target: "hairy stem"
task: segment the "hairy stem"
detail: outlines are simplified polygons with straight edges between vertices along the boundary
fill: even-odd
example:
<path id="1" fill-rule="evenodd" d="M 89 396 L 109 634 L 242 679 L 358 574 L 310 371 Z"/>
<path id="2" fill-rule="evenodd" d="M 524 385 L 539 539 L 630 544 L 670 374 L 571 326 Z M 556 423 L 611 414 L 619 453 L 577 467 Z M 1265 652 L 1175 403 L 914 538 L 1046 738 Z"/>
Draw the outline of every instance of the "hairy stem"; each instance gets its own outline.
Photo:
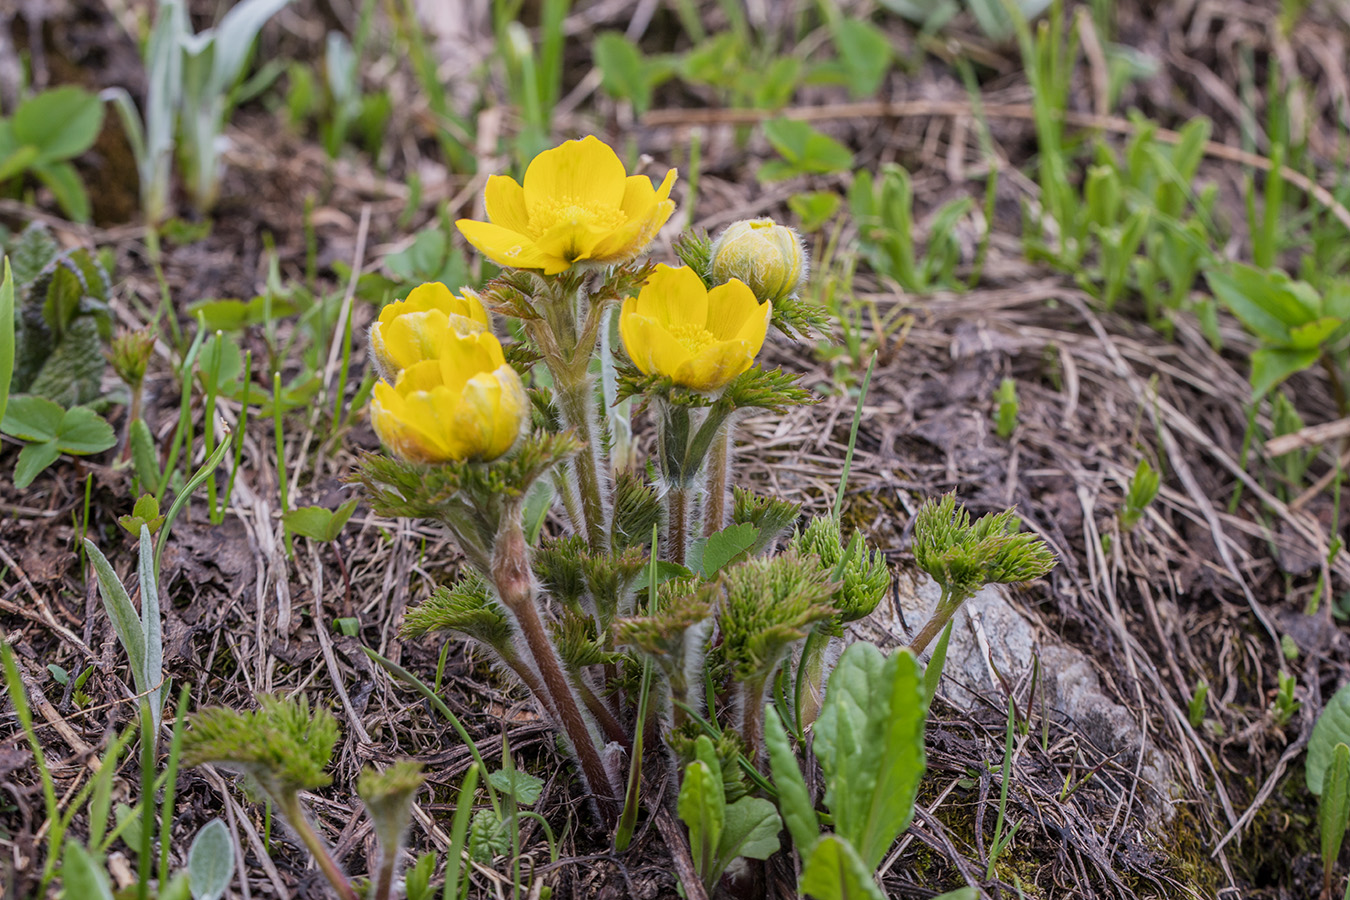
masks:
<path id="1" fill-rule="evenodd" d="M 967 597 L 954 597 L 944 588 L 936 608 L 933 614 L 920 631 L 910 643 L 909 648 L 916 656 L 924 652 L 928 645 L 942 630 Z"/>
<path id="2" fill-rule="evenodd" d="M 729 420 L 723 427 L 713 442 L 708 459 L 707 496 L 704 514 L 703 530 L 704 536 L 710 536 L 726 527 L 729 514 L 728 506 L 731 492 L 732 458 L 734 431 L 733 424 Z"/>
<path id="3" fill-rule="evenodd" d="M 825 652 L 829 644 L 829 636 L 817 628 L 809 633 L 804 643 L 799 664 L 795 703 L 799 728 L 803 729 L 815 721 L 820 711 L 823 698 Z"/>
<path id="4" fill-rule="evenodd" d="M 573 679 L 583 703 L 599 724 L 607 740 L 618 743 L 627 750 L 631 750 L 631 741 L 612 711 L 596 693 L 583 673 L 577 672 Z"/>
<path id="5" fill-rule="evenodd" d="M 311 825 L 302 808 L 296 795 L 292 794 L 288 797 L 276 797 L 278 807 L 282 810 L 287 820 L 311 854 L 321 872 L 333 887 L 340 900 L 358 900 L 358 896 L 334 859 L 323 841 Z"/>
<path id="6" fill-rule="evenodd" d="M 520 510 L 512 504 L 503 512 L 501 528 L 497 537 L 492 567 L 492 579 L 502 601 L 514 615 L 558 719 L 572 746 L 584 779 L 596 797 L 602 816 L 607 823 L 615 821 L 618 812 L 615 798 L 619 796 L 619 787 L 612 783 L 595 742 L 537 608 L 534 583 L 528 560 L 528 547 L 520 520 Z"/>
<path id="7" fill-rule="evenodd" d="M 586 537 L 589 550 L 594 553 L 607 553 L 609 548 L 608 515 L 609 494 L 607 465 L 604 460 L 603 443 L 597 416 L 597 404 L 594 385 L 584 369 L 579 373 L 554 371 L 559 407 L 565 426 L 575 431 L 586 446 L 570 462 L 580 497 L 583 523 L 573 523 Z"/>
<path id="8" fill-rule="evenodd" d="M 680 565 L 685 563 L 689 542 L 692 536 L 693 500 L 693 490 L 691 485 L 679 483 L 670 485 L 665 495 L 667 522 L 667 537 L 666 556 L 670 561 Z"/>

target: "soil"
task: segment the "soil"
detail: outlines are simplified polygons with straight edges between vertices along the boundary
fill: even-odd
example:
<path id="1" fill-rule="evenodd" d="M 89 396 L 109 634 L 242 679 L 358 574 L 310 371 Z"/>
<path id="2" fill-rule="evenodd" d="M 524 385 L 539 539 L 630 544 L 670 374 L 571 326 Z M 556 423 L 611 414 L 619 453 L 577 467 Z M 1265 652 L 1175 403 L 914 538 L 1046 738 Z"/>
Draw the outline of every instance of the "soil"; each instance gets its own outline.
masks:
<path id="1" fill-rule="evenodd" d="M 1107 313 L 1068 274 L 1025 258 L 1021 238 L 1023 208 L 1037 202 L 1028 88 L 1015 47 L 991 42 L 963 15 L 936 39 L 877 12 L 899 59 L 875 102 L 853 105 L 842 87 L 804 87 L 790 107 L 853 149 L 858 170 L 898 161 L 913 173 L 920 244 L 938 206 L 965 195 L 982 208 L 989 157 L 954 58 L 974 61 L 1000 181 L 981 278 L 971 289 L 912 296 L 858 267 L 850 299 L 864 315 L 903 326 L 871 341 L 878 354 L 848 486 L 846 522 L 884 550 L 897 571 L 913 572 L 908 526 L 920 501 L 954 489 L 975 515 L 1013 505 L 1060 559 L 1047 579 L 1014 591 L 1011 601 L 1045 639 L 1087 655 L 1103 690 L 1166 758 L 1167 784 L 1142 784 L 1136 760 L 1097 747 L 1083 723 L 1047 712 L 1033 679 L 1002 685 L 965 710 L 939 704 L 929 725 L 927 776 L 916 821 L 884 869 L 889 896 L 923 898 L 972 883 L 987 897 L 1307 899 L 1322 890 L 1315 801 L 1303 787 L 1302 752 L 1317 712 L 1350 669 L 1342 612 L 1350 559 L 1325 560 L 1334 522 L 1348 521 L 1329 488 L 1304 495 L 1279 481 L 1259 447 L 1247 452 L 1249 336 L 1222 313 L 1219 350 L 1183 315 L 1170 338 L 1147 326 L 1133 298 Z M 235 489 L 221 524 L 211 524 L 200 494 L 174 528 L 164 570 L 166 670 L 191 703 L 250 708 L 256 693 L 305 691 L 332 704 L 343 728 L 330 787 L 306 799 L 346 870 L 366 873 L 375 843 L 352 786 L 363 764 L 405 756 L 425 762 L 431 786 L 419 796 L 409 847 L 441 852 L 468 750 L 420 697 L 373 665 L 360 649 L 369 646 L 430 681 L 437 676 L 441 642 L 397 638 L 403 611 L 455 575 L 459 552 L 437 528 L 358 511 L 335 543 L 285 545 L 278 515 L 279 477 L 270 420 L 248 422 Z M 222 199 L 203 239 L 163 245 L 162 275 L 183 329 L 196 301 L 257 295 L 274 264 L 283 279 L 333 294 L 348 284 L 335 263 L 374 273 L 422 227 L 478 209 L 482 178 L 445 168 L 425 98 L 378 11 L 365 87 L 385 86 L 397 100 L 384 145 L 375 158 L 350 146 L 332 163 L 312 130 L 288 125 L 280 85 L 246 104 L 231 121 Z M 59 798 L 78 792 L 108 742 L 133 722 L 129 673 L 76 546 L 87 533 L 125 574 L 134 567 L 134 544 L 115 522 L 132 507 L 129 473 L 107 456 L 61 460 L 22 492 L 0 481 L 0 624 L 18 659 Z M 1266 154 L 1273 85 L 1298 73 L 1311 174 L 1333 186 L 1342 162 L 1346 11 L 1318 2 L 1286 33 L 1278 5 L 1120 0 L 1107 41 L 1149 57 L 1157 69 L 1103 107 L 1101 66 L 1085 55 L 1069 106 L 1082 116 L 1138 109 L 1167 129 L 1207 115 L 1216 143 Z M 773 150 L 711 91 L 668 82 L 643 117 L 595 90 L 589 38 L 631 24 L 650 53 L 687 48 L 673 4 L 594 2 L 572 9 L 555 137 L 592 133 L 688 172 L 691 140 L 701 142 L 697 205 L 678 182 L 679 210 L 652 255 L 670 261 L 669 241 L 685 223 L 713 231 L 736 219 L 767 214 L 791 222 L 788 197 L 803 190 L 847 191 L 848 175 L 761 184 L 754 173 Z M 538 809 L 562 838 L 553 861 L 537 822 L 523 824 L 519 845 L 555 898 L 675 897 L 669 854 L 655 829 L 643 826 L 627 853 L 613 853 L 589 814 L 569 766 L 524 694 L 454 642 L 443 657 L 442 694 L 489 756 L 507 739 L 518 764 L 546 779 Z M 739 463 L 743 480 L 819 511 L 833 498 L 865 360 L 848 357 L 840 330 L 811 342 L 773 342 L 764 362 L 801 372 L 821 403 L 746 423 Z M 0 203 L 0 223 L 15 229 L 39 217 L 66 243 L 114 251 L 118 324 L 137 328 L 158 308 L 161 289 L 136 212 L 135 167 L 112 115 L 80 170 L 95 199 L 93 226 L 65 224 L 43 191 Z M 143 87 L 129 6 L 61 0 L 0 14 L 0 23 L 33 61 L 35 83 Z M 301 847 L 277 827 L 264 853 L 265 811 L 231 778 L 203 769 L 181 772 L 173 858 L 182 865 L 192 837 L 209 818 L 226 815 L 241 837 L 250 897 L 324 897 L 326 888 Z M 461 17 L 427 23 L 457 102 L 476 124 L 478 172 L 506 171 L 514 129 L 486 12 L 466 3 Z M 32 756 L 12 714 L 0 719 L 0 869 L 4 896 L 34 896 L 41 878 L 43 799 Z M 298 412 L 284 421 L 291 505 L 335 505 L 355 491 L 342 480 L 374 437 L 359 410 L 341 430 Z M 298 0 L 262 34 L 258 58 L 319 62 L 327 29 L 355 30 L 358 3 Z M 997 812 L 1009 692 L 1024 722 L 1007 801 L 1018 834 L 987 878 L 985 868 Z M 1234 256 L 1245 255 L 1244 166 L 1211 153 L 1199 181 L 1217 185 Z M 147 420 L 166 439 L 178 419 L 180 391 L 167 345 L 161 345 L 147 377 Z M 1163 473 L 1162 492 L 1136 529 L 1122 531 L 1117 513 L 1141 457 Z M 1287 392 L 1309 425 L 1337 419 L 1337 401 L 1323 372 L 1294 376 Z M 786 39 L 812 3 L 747 4 L 755 28 Z M 1004 377 L 1015 380 L 1021 410 L 1010 440 L 994 433 L 993 394 Z M 848 217 L 807 239 L 818 263 L 857 237 Z M 1271 712 L 1281 670 L 1297 678 L 1298 710 L 1282 725 Z M 300 370 L 254 328 L 243 345 L 291 379 Z M 511 884 L 507 865 L 476 870 L 473 896 L 504 896 Z M 114 776 L 115 802 L 139 797 L 138 767 L 127 759 Z M 329 407 L 351 401 L 368 360 L 357 345 L 344 398 L 325 393 Z M 720 3 L 691 2 L 712 33 L 727 27 Z M 1335 447 L 1314 459 L 1306 484 L 1335 471 Z M 972 271 L 983 231 L 969 231 L 959 272 Z M 377 308 L 358 297 L 351 309 L 358 336 Z M 0 470 L 12 471 L 20 445 L 5 437 Z M 1190 701 L 1202 681 L 1210 690 L 1195 726 Z M 283 320 L 273 345 L 284 347 L 302 326 Z M 1295 244 L 1281 260 L 1292 271 L 1308 247 Z M 360 620 L 354 637 L 331 628 L 342 617 Z M 1130 135 L 1118 122 L 1101 132 L 1118 145 Z M 847 15 L 869 15 L 872 5 L 843 2 Z M 121 430 L 125 409 L 111 404 L 108 418 Z M 215 5 L 193 3 L 199 27 Z M 200 396 L 190 409 L 202 433 Z"/>

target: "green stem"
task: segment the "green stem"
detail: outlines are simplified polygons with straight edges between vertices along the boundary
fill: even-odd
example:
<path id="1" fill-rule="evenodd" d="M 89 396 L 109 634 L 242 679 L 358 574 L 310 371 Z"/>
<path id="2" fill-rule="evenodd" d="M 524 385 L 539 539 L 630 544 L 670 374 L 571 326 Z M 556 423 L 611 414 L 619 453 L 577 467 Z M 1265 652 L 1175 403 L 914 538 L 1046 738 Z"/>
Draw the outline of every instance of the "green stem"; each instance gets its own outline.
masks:
<path id="1" fill-rule="evenodd" d="M 276 797 L 277 805 L 281 809 L 303 843 L 310 852 L 321 872 L 332 886 L 340 900 L 359 900 L 358 896 L 334 859 L 323 841 L 307 819 L 296 795 L 292 794 L 288 797 Z"/>
<path id="2" fill-rule="evenodd" d="M 944 588 L 936 609 L 932 616 L 911 642 L 909 648 L 916 656 L 922 653 L 928 645 L 942 630 L 967 597 L 955 598 Z"/>
<path id="3" fill-rule="evenodd" d="M 797 731 L 800 735 L 819 715 L 823 698 L 825 652 L 829 643 L 829 636 L 817 628 L 809 633 L 804 643 L 798 668 L 795 701 Z"/>

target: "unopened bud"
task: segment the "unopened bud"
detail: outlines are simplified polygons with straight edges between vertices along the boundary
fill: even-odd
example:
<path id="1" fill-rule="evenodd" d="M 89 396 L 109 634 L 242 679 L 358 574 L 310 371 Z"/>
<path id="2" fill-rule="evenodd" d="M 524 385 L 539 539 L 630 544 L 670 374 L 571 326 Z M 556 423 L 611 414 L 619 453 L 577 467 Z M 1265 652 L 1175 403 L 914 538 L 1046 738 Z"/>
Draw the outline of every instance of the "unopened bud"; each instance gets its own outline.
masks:
<path id="1" fill-rule="evenodd" d="M 155 334 L 153 330 L 147 329 L 136 331 L 123 330 L 113 340 L 108 357 L 118 375 L 130 388 L 137 389 L 142 384 L 154 346 Z"/>
<path id="2" fill-rule="evenodd" d="M 775 302 L 795 295 L 806 279 L 809 267 L 806 252 L 796 232 L 767 218 L 737 221 L 726 228 L 714 243 L 711 252 L 711 272 L 714 282 L 721 284 L 735 278 L 747 284 L 761 302 Z"/>

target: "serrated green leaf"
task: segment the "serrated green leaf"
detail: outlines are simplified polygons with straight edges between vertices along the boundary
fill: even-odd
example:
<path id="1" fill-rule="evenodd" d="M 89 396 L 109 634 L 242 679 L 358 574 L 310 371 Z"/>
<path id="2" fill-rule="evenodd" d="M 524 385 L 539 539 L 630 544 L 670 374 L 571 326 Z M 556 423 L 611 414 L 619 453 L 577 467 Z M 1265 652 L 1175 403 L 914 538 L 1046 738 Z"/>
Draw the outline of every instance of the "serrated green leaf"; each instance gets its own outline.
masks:
<path id="1" fill-rule="evenodd" d="M 760 530 L 750 523 L 739 523 L 727 527 L 709 536 L 704 544 L 701 561 L 704 576 L 711 579 L 723 568 L 732 562 L 748 554 L 758 538 Z"/>
<path id="2" fill-rule="evenodd" d="M 806 860 L 799 886 L 803 895 L 822 900 L 885 900 L 885 896 L 877 886 L 871 875 L 872 867 L 868 866 L 849 842 L 837 835 L 829 834 L 820 839 Z"/>
<path id="3" fill-rule="evenodd" d="M 492 786 L 505 795 L 513 797 L 517 803 L 523 806 L 533 806 L 539 799 L 543 786 L 543 780 L 526 772 L 514 768 L 509 770 L 498 770 L 489 774 L 488 779 Z"/>
<path id="4" fill-rule="evenodd" d="M 32 395 L 15 395 L 10 400 L 7 406 L 0 430 L 17 438 L 32 441 L 47 441 L 55 439 L 60 428 L 65 411 L 61 406 L 45 398 Z"/>
<path id="5" fill-rule="evenodd" d="M 897 836 L 910 824 L 918 785 L 926 767 L 923 740 L 927 701 L 918 664 L 909 650 L 900 650 L 887 657 L 871 644 L 856 643 L 846 650 L 828 681 L 826 698 L 816 725 L 813 749 L 821 763 L 826 783 L 826 803 L 834 819 L 835 831 L 851 843 L 870 870 L 878 864 Z"/>
<path id="6" fill-rule="evenodd" d="M 232 840 L 227 825 L 219 818 L 214 818 L 199 830 L 189 849 L 188 866 L 191 890 L 194 900 L 220 900 L 228 889 L 235 870 L 235 858 Z"/>
<path id="7" fill-rule="evenodd" d="M 1305 776 L 1308 790 L 1319 797 L 1322 793 L 1324 775 L 1333 759 L 1337 745 L 1343 743 L 1350 745 L 1350 683 L 1339 689 L 1326 704 L 1319 716 L 1308 743 Z"/>
<path id="8" fill-rule="evenodd" d="M 60 457 L 60 451 L 53 439 L 52 441 L 28 444 L 21 449 L 15 468 L 14 485 L 17 489 L 27 488 L 38 475 Z"/>
<path id="9" fill-rule="evenodd" d="M 63 452 L 79 455 L 88 455 L 103 452 L 116 444 L 116 434 L 111 425 L 91 409 L 78 405 L 66 411 L 58 428 L 56 441 Z"/>

